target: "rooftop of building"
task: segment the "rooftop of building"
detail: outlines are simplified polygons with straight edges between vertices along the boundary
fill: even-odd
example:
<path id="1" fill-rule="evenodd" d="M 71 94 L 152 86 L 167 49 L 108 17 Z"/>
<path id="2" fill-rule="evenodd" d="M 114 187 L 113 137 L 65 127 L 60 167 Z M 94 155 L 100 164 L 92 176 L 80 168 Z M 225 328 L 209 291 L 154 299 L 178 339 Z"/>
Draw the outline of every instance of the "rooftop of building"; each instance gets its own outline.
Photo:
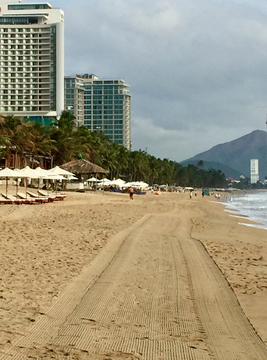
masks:
<path id="1" fill-rule="evenodd" d="M 46 5 L 50 8 L 52 8 L 51 4 L 48 2 L 37 2 L 39 3 L 29 2 L 21 3 L 21 0 L 1 0 L 1 2 L 2 4 L 15 5 L 22 7 L 25 6 L 37 6 L 37 7 L 41 6 Z"/>
<path id="2" fill-rule="evenodd" d="M 92 74 L 85 74 L 81 75 L 78 74 L 70 76 L 65 76 L 65 79 L 74 79 L 76 78 L 84 80 L 88 80 L 91 82 L 92 82 L 97 85 L 98 84 L 112 84 L 110 85 L 114 84 L 123 85 L 127 87 L 130 87 L 130 85 L 127 85 L 123 79 L 117 79 L 119 78 L 113 79 L 108 78 L 102 79 L 98 79 L 100 78 L 96 75 Z"/>
<path id="3" fill-rule="evenodd" d="M 40 9 L 52 9 L 52 7 L 49 3 L 45 2 L 46 3 L 26 3 L 20 4 L 22 3 L 14 4 L 8 4 L 8 9 L 11 10 L 26 10 L 33 9 L 31 10 Z"/>

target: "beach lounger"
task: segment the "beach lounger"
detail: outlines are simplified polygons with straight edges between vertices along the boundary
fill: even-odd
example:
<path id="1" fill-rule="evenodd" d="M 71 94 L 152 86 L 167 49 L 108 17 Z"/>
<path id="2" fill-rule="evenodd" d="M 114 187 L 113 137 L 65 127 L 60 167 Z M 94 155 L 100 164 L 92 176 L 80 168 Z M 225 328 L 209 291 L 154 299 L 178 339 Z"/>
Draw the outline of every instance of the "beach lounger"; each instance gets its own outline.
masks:
<path id="1" fill-rule="evenodd" d="M 13 204 L 13 202 L 11 200 L 7 199 L 2 196 L 0 196 L 0 204 Z"/>
<path id="2" fill-rule="evenodd" d="M 26 196 L 28 195 L 18 192 L 17 195 L 18 198 L 24 200 L 24 203 L 27 204 L 33 204 L 38 202 L 34 200 L 36 199 L 35 198 L 31 198 Z"/>
<path id="3" fill-rule="evenodd" d="M 47 197 L 49 202 L 57 200 L 55 196 L 45 191 L 38 189 L 37 192 L 39 196 Z"/>
<path id="4" fill-rule="evenodd" d="M 24 202 L 24 200 L 23 199 L 19 199 L 14 196 L 10 194 L 2 193 L 1 195 L 6 199 L 12 201 L 13 204 L 18 204 L 16 205 L 23 204 Z"/>
<path id="5" fill-rule="evenodd" d="M 60 200 L 64 200 L 66 197 L 66 195 L 64 194 L 55 194 L 56 198 L 56 199 Z"/>
<path id="6" fill-rule="evenodd" d="M 63 199 L 67 196 L 63 194 L 53 193 L 49 193 L 45 191 L 39 189 L 38 192 L 40 195 L 45 196 L 49 196 L 47 197 L 55 200 L 65 200 Z"/>
<path id="7" fill-rule="evenodd" d="M 41 203 L 45 203 L 49 202 L 49 198 L 47 197 L 42 196 L 38 194 L 34 193 L 30 191 L 27 191 L 27 193 L 30 197 L 31 198 L 35 200 L 36 202 Z"/>

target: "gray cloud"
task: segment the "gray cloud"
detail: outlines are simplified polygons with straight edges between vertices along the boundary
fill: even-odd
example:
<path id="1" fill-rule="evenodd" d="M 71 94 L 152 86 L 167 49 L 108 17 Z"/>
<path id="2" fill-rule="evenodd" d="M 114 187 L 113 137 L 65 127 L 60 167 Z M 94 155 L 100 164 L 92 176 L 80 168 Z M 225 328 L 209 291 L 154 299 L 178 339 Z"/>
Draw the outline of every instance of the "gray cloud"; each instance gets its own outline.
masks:
<path id="1" fill-rule="evenodd" d="M 179 161 L 206 150 L 217 144 L 232 140 L 258 128 L 264 129 L 267 109 L 267 83 L 266 79 L 267 65 L 267 7 L 264 2 L 224 0 L 148 0 L 144 2 L 140 0 L 125 1 L 121 0 L 83 0 L 71 1 L 55 0 L 53 6 L 61 7 L 65 12 L 65 74 L 70 75 L 78 73 L 94 73 L 101 78 L 121 78 L 131 85 L 132 103 L 132 135 L 133 149 L 146 149 L 155 156 Z"/>

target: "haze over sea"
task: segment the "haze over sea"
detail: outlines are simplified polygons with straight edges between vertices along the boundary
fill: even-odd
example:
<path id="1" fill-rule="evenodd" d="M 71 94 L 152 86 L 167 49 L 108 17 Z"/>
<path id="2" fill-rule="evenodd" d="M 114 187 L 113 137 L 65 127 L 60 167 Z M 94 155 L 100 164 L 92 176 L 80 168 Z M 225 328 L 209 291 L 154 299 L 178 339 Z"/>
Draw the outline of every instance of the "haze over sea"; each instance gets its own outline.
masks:
<path id="1" fill-rule="evenodd" d="M 247 216 L 249 219 L 261 224 L 263 225 L 253 224 L 245 224 L 240 221 L 240 223 L 249 226 L 258 227 L 263 228 L 267 230 L 267 191 L 257 191 L 259 192 L 254 192 L 242 194 L 235 194 L 231 197 L 231 201 L 225 202 L 226 207 L 226 211 L 233 212 L 230 210 L 234 210 L 234 212 L 238 217 L 238 214 Z"/>

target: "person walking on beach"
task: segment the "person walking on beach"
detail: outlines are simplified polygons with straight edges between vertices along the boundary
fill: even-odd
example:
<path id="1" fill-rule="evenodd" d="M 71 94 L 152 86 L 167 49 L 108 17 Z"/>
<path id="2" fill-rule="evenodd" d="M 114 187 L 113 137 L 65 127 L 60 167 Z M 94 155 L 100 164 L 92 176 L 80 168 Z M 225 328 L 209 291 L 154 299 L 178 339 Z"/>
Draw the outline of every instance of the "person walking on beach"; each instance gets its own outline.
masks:
<path id="1" fill-rule="evenodd" d="M 130 199 L 133 200 L 134 191 L 133 187 L 129 187 L 128 191 L 130 196 Z"/>

